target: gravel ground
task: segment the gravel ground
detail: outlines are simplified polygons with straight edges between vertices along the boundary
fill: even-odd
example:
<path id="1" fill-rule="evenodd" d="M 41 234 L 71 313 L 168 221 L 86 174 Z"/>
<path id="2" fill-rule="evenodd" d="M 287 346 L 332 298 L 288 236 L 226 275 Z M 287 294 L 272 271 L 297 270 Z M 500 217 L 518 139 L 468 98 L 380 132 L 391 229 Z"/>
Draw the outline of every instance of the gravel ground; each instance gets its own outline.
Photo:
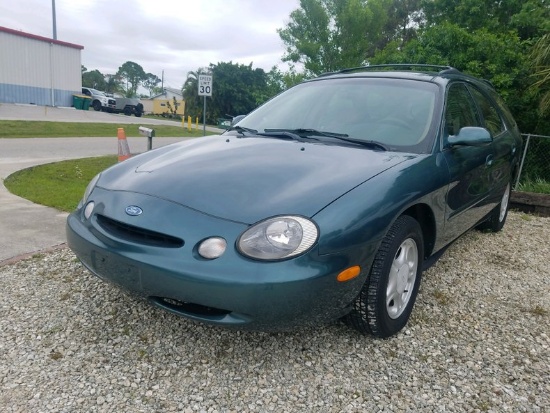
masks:
<path id="1" fill-rule="evenodd" d="M 454 244 L 433 268 L 425 273 L 417 303 L 406 331 L 385 341 L 361 336 L 340 323 L 289 333 L 259 333 L 230 331 L 194 323 L 165 312 L 125 294 L 89 274 L 65 248 L 0 267 L 0 411 L 9 412 L 421 412 L 550 412 L 550 266 L 550 219 L 511 212 L 506 228 L 499 235 L 471 231 Z"/>

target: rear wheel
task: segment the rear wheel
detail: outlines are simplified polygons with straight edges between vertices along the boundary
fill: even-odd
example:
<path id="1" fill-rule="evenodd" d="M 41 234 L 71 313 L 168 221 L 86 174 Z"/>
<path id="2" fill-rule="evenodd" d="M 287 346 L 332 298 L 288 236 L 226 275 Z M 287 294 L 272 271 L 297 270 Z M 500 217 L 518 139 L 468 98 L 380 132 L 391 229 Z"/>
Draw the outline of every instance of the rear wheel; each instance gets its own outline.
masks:
<path id="1" fill-rule="evenodd" d="M 369 276 L 353 306 L 353 310 L 344 318 L 344 322 L 364 334 L 370 334 L 383 338 L 396 334 L 406 325 L 415 302 L 421 278 L 423 255 L 423 238 L 420 226 L 414 218 L 404 215 L 397 219 L 384 238 L 374 259 Z"/>
<path id="2" fill-rule="evenodd" d="M 509 203 L 511 191 L 511 186 L 509 182 L 506 187 L 503 195 L 499 203 L 491 212 L 487 220 L 479 225 L 478 228 L 482 230 L 487 230 L 493 232 L 499 232 L 503 228 L 506 221 L 507 216 L 509 208 Z"/>

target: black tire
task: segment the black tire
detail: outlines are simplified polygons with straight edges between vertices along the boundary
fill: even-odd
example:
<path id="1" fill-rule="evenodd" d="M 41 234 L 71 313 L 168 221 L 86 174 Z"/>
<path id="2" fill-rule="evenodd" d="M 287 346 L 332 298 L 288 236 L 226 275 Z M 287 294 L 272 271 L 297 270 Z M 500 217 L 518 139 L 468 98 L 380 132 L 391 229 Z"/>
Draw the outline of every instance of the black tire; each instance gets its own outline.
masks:
<path id="1" fill-rule="evenodd" d="M 102 110 L 101 102 L 97 100 L 92 103 L 92 106 L 95 111 L 101 111 L 101 108 Z"/>
<path id="2" fill-rule="evenodd" d="M 130 106 L 126 106 L 123 111 L 124 115 L 129 116 L 131 116 L 132 112 L 132 108 Z"/>
<path id="3" fill-rule="evenodd" d="M 509 182 L 506 187 L 500 202 L 490 213 L 487 220 L 478 225 L 477 228 L 481 230 L 493 232 L 497 232 L 501 231 L 504 226 L 506 221 L 509 208 L 509 204 L 511 191 L 511 185 Z"/>
<path id="4" fill-rule="evenodd" d="M 137 117 L 141 117 L 143 113 L 143 104 L 139 103 L 140 104 L 136 105 L 135 112 L 135 116 Z"/>
<path id="5" fill-rule="evenodd" d="M 343 321 L 363 334 L 371 334 L 377 337 L 384 338 L 391 336 L 399 332 L 407 323 L 415 302 L 421 279 L 424 252 L 422 231 L 418 222 L 412 217 L 404 215 L 396 220 L 383 239 L 374 259 L 370 273 L 359 295 L 354 303 L 352 311 L 344 317 Z"/>

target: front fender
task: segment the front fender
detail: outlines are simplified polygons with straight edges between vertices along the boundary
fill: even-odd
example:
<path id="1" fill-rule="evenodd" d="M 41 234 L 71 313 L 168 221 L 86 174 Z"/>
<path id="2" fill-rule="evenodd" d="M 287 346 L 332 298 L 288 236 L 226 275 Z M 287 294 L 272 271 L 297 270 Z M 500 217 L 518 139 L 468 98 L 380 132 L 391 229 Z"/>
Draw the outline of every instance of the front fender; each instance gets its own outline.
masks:
<path id="1" fill-rule="evenodd" d="M 435 237 L 442 234 L 445 222 L 445 196 L 447 189 L 449 176 L 446 164 L 439 156 L 422 156 L 407 161 L 367 181 L 333 202 L 313 217 L 321 229 L 319 244 L 320 254 L 332 254 L 347 248 L 364 248 L 368 246 L 377 246 L 395 220 L 407 210 L 416 205 L 422 204 L 430 208 L 434 217 Z"/>

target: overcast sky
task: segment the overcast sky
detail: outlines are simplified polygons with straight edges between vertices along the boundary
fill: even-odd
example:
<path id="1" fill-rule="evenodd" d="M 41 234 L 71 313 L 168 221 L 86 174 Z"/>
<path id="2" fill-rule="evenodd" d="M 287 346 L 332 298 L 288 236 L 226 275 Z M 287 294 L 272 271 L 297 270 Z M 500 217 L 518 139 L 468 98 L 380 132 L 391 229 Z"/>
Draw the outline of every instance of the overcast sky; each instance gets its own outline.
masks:
<path id="1" fill-rule="evenodd" d="M 82 45 L 82 64 L 89 70 L 97 69 L 104 74 L 114 74 L 125 61 L 133 61 L 142 66 L 146 73 L 152 73 L 161 78 L 164 69 L 164 87 L 181 88 L 188 72 L 207 66 L 211 63 L 228 62 L 247 64 L 253 63 L 253 68 L 261 68 L 268 71 L 276 64 L 284 71 L 288 67 L 280 61 L 284 51 L 284 46 L 276 30 L 286 26 L 291 12 L 299 7 L 299 0 L 55 0 L 58 40 Z M 0 0 L 0 26 L 46 37 L 53 38 L 52 0 Z"/>

